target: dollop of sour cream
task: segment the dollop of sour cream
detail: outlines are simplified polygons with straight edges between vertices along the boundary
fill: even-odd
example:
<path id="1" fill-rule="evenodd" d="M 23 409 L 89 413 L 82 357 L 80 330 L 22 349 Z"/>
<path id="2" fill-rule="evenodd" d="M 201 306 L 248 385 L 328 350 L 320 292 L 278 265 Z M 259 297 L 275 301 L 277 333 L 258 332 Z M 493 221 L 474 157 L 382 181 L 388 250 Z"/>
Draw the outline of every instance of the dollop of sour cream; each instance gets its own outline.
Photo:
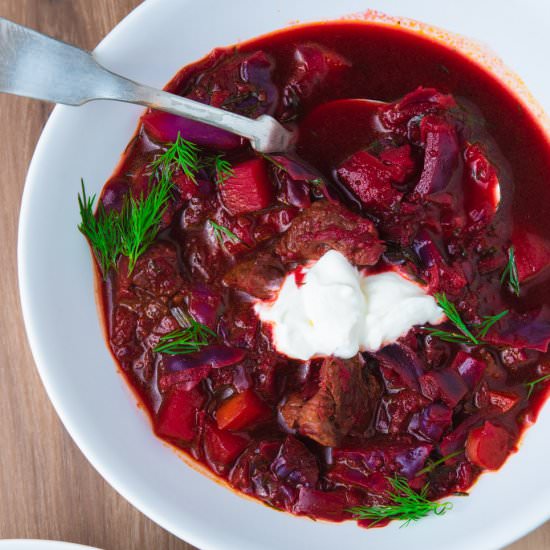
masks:
<path id="1" fill-rule="evenodd" d="M 394 271 L 364 276 L 339 252 L 333 250 L 327 252 L 315 263 L 300 274 L 290 273 L 285 279 L 275 300 L 268 302 L 257 302 L 255 309 L 262 322 L 271 324 L 274 343 L 277 350 L 289 357 L 304 360 L 317 356 L 336 356 L 342 358 L 351 358 L 360 351 L 374 351 L 404 335 L 414 326 L 427 323 L 436 324 L 444 319 L 444 313 L 431 295 L 427 294 L 421 286 Z"/>

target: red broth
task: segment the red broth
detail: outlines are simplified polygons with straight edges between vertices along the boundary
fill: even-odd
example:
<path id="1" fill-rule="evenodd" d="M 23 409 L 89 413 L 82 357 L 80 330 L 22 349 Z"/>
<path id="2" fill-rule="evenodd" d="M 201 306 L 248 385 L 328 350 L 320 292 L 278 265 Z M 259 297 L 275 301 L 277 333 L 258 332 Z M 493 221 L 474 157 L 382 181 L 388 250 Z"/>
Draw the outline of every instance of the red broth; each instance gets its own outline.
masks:
<path id="1" fill-rule="evenodd" d="M 177 174 L 176 191 L 154 243 L 139 260 L 130 276 L 125 258 L 103 283 L 103 305 L 110 347 L 128 382 L 146 406 L 156 434 L 203 464 L 235 489 L 277 508 L 297 514 L 337 521 L 353 518 L 350 507 L 388 504 L 389 479 L 400 475 L 417 491 L 428 482 L 431 500 L 467 491 L 484 469 L 496 469 L 515 448 L 524 428 L 535 419 L 545 396 L 545 380 L 531 387 L 527 384 L 550 373 L 547 349 L 550 338 L 550 221 L 550 147 L 546 135 L 514 95 L 485 70 L 447 47 L 398 28 L 347 22 L 298 27 L 218 51 L 180 71 L 168 85 L 167 90 L 252 116 L 267 112 L 299 130 L 295 159 L 315 175 L 298 176 L 257 155 L 243 141 L 224 153 L 246 183 L 235 191 L 235 182 L 217 186 L 211 173 L 200 173 L 196 184 Z M 300 362 L 277 353 L 253 310 L 254 300 L 272 298 L 284 275 L 297 268 L 296 281 L 304 282 L 299 266 L 319 252 L 299 235 L 285 248 L 280 243 L 300 215 L 311 215 L 323 225 L 338 208 L 346 237 L 363 248 L 372 227 L 387 248 L 366 270 L 404 269 L 436 292 L 445 292 L 472 327 L 486 316 L 511 311 L 487 333 L 488 346 L 474 346 L 443 341 L 416 327 L 396 343 L 351 361 L 327 358 Z M 152 162 L 170 140 L 163 118 L 148 112 L 102 193 L 106 208 L 119 208 L 125 193 L 147 193 Z M 208 346 L 194 354 L 170 355 L 153 351 L 161 336 L 179 328 L 173 310 L 177 307 L 217 333 Z M 330 385 L 335 414 L 307 431 L 304 419 L 307 404 L 324 399 Z M 348 104 L 326 119 L 321 106 L 336 99 L 371 98 L 392 104 L 366 115 L 364 105 Z M 521 283 L 519 298 L 500 279 L 513 244 Z M 497 212 L 492 212 L 482 186 L 497 177 L 502 197 Z M 435 157 L 453 156 L 453 170 L 431 166 L 424 159 L 429 148 Z M 364 191 L 370 185 L 373 165 L 384 188 L 376 197 Z M 239 240 L 214 234 L 209 219 L 229 229 Z M 317 247 L 351 249 L 324 234 L 329 242 Z M 407 101 L 418 111 L 406 119 Z M 431 468 L 432 463 L 451 453 L 452 457 Z M 347 377 L 357 381 L 349 387 L 342 381 Z M 218 153 L 204 145 L 204 155 Z M 289 246 L 301 249 L 291 258 Z M 362 257 L 374 255 L 372 245 Z M 323 209 L 328 196 L 333 205 Z"/>

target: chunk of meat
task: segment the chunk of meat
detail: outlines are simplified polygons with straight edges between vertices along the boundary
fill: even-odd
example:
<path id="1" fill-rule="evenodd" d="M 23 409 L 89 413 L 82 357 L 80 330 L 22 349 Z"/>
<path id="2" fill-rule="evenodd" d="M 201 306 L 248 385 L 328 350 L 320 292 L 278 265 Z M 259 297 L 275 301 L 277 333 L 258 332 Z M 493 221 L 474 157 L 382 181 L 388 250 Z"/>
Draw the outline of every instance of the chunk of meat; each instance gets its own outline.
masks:
<path id="1" fill-rule="evenodd" d="M 358 354 L 354 359 L 346 360 L 333 357 L 324 359 L 320 372 L 319 386 L 315 394 L 307 400 L 302 393 L 292 394 L 280 408 L 282 418 L 288 428 L 312 439 L 325 446 L 338 446 L 354 425 L 363 426 L 367 424 L 373 412 L 375 401 L 379 394 L 379 385 L 373 376 L 365 382 L 362 371 L 362 360 Z"/>
<path id="2" fill-rule="evenodd" d="M 385 248 L 379 239 L 377 231 L 372 222 L 348 210 L 340 204 L 322 200 L 315 202 L 292 221 L 291 225 L 276 247 L 276 251 L 283 259 L 295 261 L 304 260 L 316 260 L 329 250 L 335 250 L 345 255 L 350 262 L 359 266 L 376 264 Z"/>
<path id="3" fill-rule="evenodd" d="M 123 280 L 123 275 L 127 270 L 125 266 L 121 270 L 121 275 L 119 278 L 119 284 L 130 283 L 141 289 L 145 290 L 156 296 L 171 296 L 184 287 L 184 282 L 179 272 L 176 248 L 172 245 L 167 243 L 159 242 L 150 247 L 137 261 L 129 282 Z"/>
<path id="4" fill-rule="evenodd" d="M 263 253 L 256 254 L 236 264 L 227 272 L 223 278 L 223 283 L 227 286 L 245 292 L 250 295 L 261 299 L 272 299 L 281 285 L 284 275 L 284 268 L 279 259 L 267 251 Z"/>

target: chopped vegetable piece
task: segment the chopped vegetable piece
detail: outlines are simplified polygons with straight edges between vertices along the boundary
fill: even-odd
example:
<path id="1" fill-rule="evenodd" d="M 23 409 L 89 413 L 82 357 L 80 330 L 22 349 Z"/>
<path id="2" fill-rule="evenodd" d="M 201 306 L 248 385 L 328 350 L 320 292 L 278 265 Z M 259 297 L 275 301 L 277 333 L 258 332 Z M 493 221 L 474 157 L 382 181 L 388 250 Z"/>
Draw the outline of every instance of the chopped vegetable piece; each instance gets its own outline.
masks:
<path id="1" fill-rule="evenodd" d="M 159 435 L 178 439 L 189 442 L 194 439 L 197 431 L 197 413 L 205 401 L 205 399 L 200 389 L 195 388 L 190 391 L 186 391 L 176 388 L 164 398 L 163 403 L 157 415 L 155 425 L 156 431 Z"/>
<path id="2" fill-rule="evenodd" d="M 271 410 L 257 395 L 253 390 L 248 390 L 234 395 L 223 402 L 216 412 L 217 423 L 219 428 L 237 431 L 241 430 L 269 417 Z"/>
<path id="3" fill-rule="evenodd" d="M 219 430 L 213 422 L 207 422 L 204 429 L 204 450 L 207 462 L 218 472 L 222 472 L 236 460 L 238 456 L 242 453 L 249 443 L 249 439 L 243 436 L 235 434 L 225 430 Z"/>
<path id="4" fill-rule="evenodd" d="M 259 210 L 266 208 L 272 204 L 274 190 L 271 182 L 269 178 L 264 158 L 256 158 L 237 165 L 233 167 L 233 174 L 225 179 L 224 183 L 220 188 L 220 195 L 225 206 L 232 215 L 236 215 Z"/>
<path id="5" fill-rule="evenodd" d="M 483 425 L 470 431 L 466 443 L 466 456 L 472 462 L 483 469 L 494 470 L 498 469 L 505 461 L 510 450 L 511 439 L 509 434 L 503 427 L 496 425 L 489 421 L 485 421 Z"/>
<path id="6" fill-rule="evenodd" d="M 386 505 L 368 506 L 359 506 L 353 507 L 348 510 L 356 519 L 367 520 L 374 520 L 368 527 L 374 527 L 377 523 L 387 519 L 396 519 L 404 522 L 402 526 L 407 526 L 413 521 L 417 521 L 427 516 L 431 513 L 438 515 L 442 515 L 452 508 L 451 502 L 444 502 L 430 501 L 427 497 L 429 485 L 425 484 L 419 492 L 414 491 L 410 486 L 406 479 L 401 477 L 387 478 L 392 486 L 392 492 L 388 495 L 391 499 L 391 503 Z"/>

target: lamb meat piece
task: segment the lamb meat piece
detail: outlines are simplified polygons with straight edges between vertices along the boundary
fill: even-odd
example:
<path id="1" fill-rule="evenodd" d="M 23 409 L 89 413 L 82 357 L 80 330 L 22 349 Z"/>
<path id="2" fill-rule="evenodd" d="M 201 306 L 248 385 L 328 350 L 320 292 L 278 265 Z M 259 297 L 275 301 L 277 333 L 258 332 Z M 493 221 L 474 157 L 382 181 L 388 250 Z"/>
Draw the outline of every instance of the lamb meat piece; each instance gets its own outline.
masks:
<path id="1" fill-rule="evenodd" d="M 281 239 L 276 247 L 276 253 L 285 260 L 295 261 L 308 260 L 316 260 L 329 250 L 336 250 L 346 256 L 349 261 L 358 266 L 375 265 L 386 248 L 379 239 L 377 230 L 371 221 L 350 211 L 340 204 L 321 200 L 314 203 L 294 219 L 290 227 Z"/>
<path id="2" fill-rule="evenodd" d="M 251 256 L 237 263 L 227 272 L 223 278 L 223 283 L 227 286 L 245 292 L 250 295 L 262 299 L 272 299 L 282 283 L 285 271 L 279 259 L 270 253 L 266 252 L 262 252 Z"/>
<path id="3" fill-rule="evenodd" d="M 280 414 L 288 429 L 310 438 L 325 446 L 337 446 L 353 427 L 365 427 L 371 419 L 380 390 L 380 386 L 374 377 L 370 376 L 366 382 L 362 374 L 363 364 L 362 356 L 358 355 L 348 360 L 332 357 L 324 359 L 319 374 L 319 385 L 315 394 L 308 399 L 303 393 L 291 394 L 280 407 Z"/>

